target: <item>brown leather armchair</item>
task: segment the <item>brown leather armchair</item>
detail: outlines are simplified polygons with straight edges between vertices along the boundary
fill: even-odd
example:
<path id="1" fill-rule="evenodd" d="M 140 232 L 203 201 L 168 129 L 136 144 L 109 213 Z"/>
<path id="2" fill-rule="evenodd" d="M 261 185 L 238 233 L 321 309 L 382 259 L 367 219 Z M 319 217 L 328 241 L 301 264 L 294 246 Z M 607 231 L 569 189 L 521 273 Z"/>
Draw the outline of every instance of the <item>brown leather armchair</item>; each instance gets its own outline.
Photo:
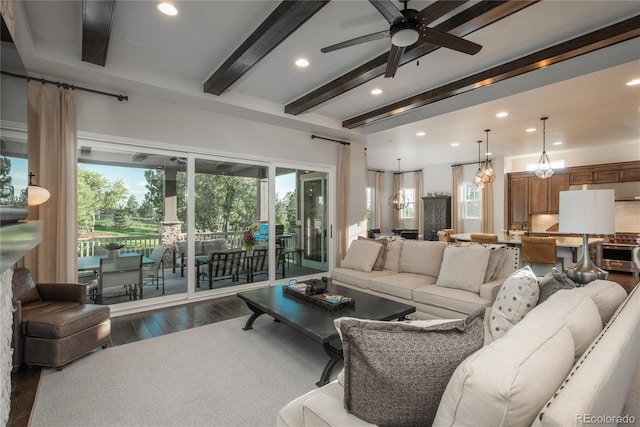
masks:
<path id="1" fill-rule="evenodd" d="M 76 284 L 53 284 L 35 283 L 28 269 L 18 268 L 14 270 L 12 283 L 14 312 L 13 325 L 13 366 L 17 367 L 24 362 L 27 366 L 34 365 L 54 367 L 59 371 L 68 363 L 88 353 L 98 347 L 106 348 L 110 332 L 110 311 L 109 307 L 92 304 L 85 304 L 86 290 L 84 285 Z"/>

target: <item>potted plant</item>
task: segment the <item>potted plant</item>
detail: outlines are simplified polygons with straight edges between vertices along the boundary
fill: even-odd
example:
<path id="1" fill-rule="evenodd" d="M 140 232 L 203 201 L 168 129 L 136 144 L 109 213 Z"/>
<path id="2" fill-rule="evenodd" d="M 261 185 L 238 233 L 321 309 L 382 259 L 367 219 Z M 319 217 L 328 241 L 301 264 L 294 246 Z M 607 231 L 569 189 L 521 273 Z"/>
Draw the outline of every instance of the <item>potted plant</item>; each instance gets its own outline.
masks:
<path id="1" fill-rule="evenodd" d="M 120 250 L 125 245 L 118 242 L 109 242 L 104 245 L 104 247 L 107 252 L 107 256 L 110 258 L 116 257 Z"/>

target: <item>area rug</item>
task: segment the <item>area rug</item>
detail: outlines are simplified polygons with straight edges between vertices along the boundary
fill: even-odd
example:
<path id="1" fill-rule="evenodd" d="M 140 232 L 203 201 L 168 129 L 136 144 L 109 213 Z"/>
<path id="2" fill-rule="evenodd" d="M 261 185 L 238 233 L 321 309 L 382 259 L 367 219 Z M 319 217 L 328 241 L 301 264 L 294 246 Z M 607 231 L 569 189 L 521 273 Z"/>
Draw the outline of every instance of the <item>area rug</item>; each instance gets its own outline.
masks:
<path id="1" fill-rule="evenodd" d="M 283 323 L 277 323 L 265 315 L 257 319 L 250 331 L 242 331 L 247 316 L 94 352 L 72 363 L 59 372 L 52 369 L 43 369 L 30 421 L 30 426 L 252 426 L 274 426 L 279 410 L 291 400 L 315 388 L 328 357 L 321 346 Z M 337 376 L 338 366 L 332 376 Z"/>

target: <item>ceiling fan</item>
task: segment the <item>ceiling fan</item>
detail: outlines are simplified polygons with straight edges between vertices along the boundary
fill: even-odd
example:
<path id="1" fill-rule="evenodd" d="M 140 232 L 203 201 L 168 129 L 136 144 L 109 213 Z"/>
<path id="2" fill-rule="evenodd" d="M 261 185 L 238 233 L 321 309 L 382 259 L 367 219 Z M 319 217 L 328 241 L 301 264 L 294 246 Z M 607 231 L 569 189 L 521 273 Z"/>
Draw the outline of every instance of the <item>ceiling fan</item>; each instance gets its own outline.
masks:
<path id="1" fill-rule="evenodd" d="M 372 5 L 379 11 L 390 24 L 390 29 L 359 37 L 326 47 L 320 50 L 325 53 L 370 41 L 386 38 L 391 38 L 391 44 L 385 73 L 385 77 L 394 77 L 406 48 L 416 43 L 428 43 L 473 55 L 479 52 L 483 46 L 434 28 L 428 27 L 429 24 L 460 5 L 465 1 L 437 1 L 428 6 L 421 11 L 407 8 L 408 0 L 399 0 L 405 5 L 401 12 L 390 0 L 368 0 Z"/>

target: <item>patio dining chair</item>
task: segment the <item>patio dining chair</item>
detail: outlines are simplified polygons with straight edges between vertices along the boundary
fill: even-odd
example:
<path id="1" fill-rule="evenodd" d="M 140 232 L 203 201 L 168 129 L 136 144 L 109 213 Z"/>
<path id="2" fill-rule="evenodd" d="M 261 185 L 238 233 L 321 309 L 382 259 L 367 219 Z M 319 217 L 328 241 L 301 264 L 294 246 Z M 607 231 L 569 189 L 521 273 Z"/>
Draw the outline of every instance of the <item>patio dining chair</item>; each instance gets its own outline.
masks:
<path id="1" fill-rule="evenodd" d="M 103 290 L 108 287 L 118 286 L 122 286 L 126 289 L 130 299 L 137 299 L 138 289 L 140 290 L 140 300 L 143 295 L 142 285 L 142 255 L 134 256 L 123 256 L 103 258 L 100 259 L 100 265 L 98 283 L 98 290 L 96 298 L 96 303 L 101 305 L 103 296 Z"/>
<path id="2" fill-rule="evenodd" d="M 142 270 L 143 278 L 150 278 L 152 281 L 145 283 L 155 284 L 157 290 L 161 279 L 162 283 L 162 294 L 165 294 L 164 260 L 165 255 L 171 248 L 167 246 L 159 245 L 153 249 L 150 258 L 154 261 L 153 264 L 144 265 Z"/>

